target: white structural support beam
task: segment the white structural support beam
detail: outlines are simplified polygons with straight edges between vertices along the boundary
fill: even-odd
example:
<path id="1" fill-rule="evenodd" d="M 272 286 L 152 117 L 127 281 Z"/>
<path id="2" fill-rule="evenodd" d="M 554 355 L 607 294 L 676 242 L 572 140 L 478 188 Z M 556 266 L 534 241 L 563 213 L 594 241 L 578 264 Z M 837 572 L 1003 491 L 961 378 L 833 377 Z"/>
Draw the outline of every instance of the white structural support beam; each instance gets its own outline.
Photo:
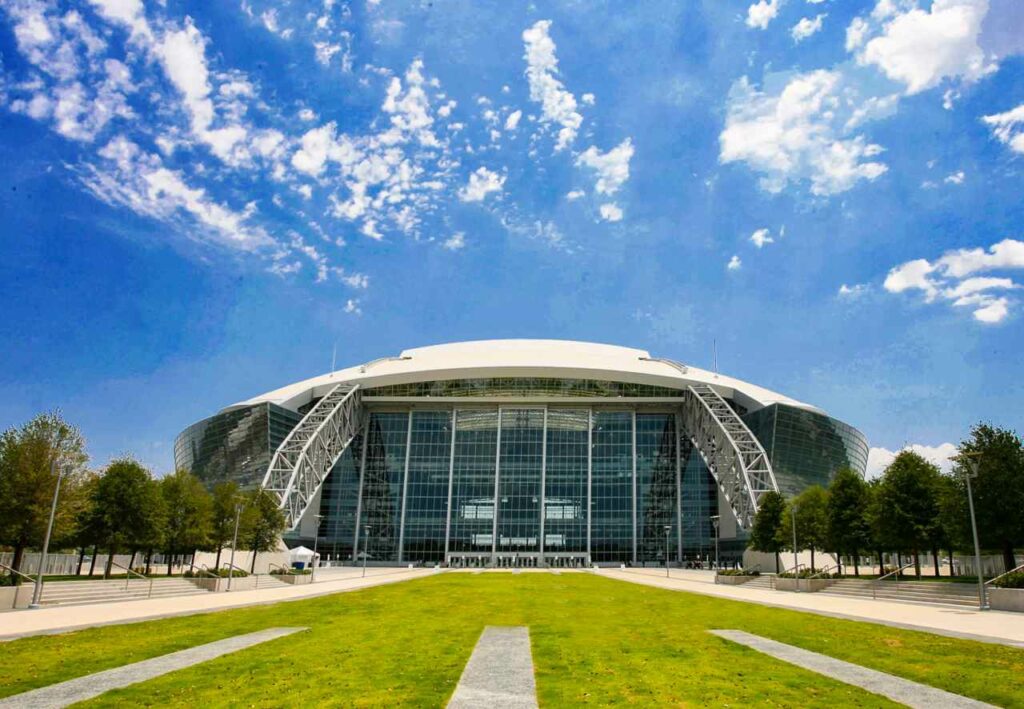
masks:
<path id="1" fill-rule="evenodd" d="M 761 498 L 766 492 L 778 490 L 770 461 L 759 441 L 725 400 L 712 387 L 705 385 L 690 385 L 682 407 L 683 427 L 710 471 L 731 508 L 740 527 L 750 529 Z"/>
<path id="2" fill-rule="evenodd" d="M 312 408 L 275 451 L 262 484 L 264 489 L 275 494 L 286 517 L 288 531 L 294 530 L 334 465 L 360 429 L 362 416 L 361 397 L 358 385 L 337 384 Z"/>

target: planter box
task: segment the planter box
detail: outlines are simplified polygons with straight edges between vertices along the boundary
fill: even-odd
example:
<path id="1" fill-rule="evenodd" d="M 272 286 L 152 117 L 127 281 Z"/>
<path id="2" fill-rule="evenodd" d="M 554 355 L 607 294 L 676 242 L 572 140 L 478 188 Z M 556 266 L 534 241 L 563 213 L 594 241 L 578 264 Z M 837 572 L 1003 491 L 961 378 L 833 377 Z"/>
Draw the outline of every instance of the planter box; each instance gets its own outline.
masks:
<path id="1" fill-rule="evenodd" d="M 741 576 L 733 575 L 720 575 L 716 574 L 715 579 L 715 584 L 732 585 L 738 585 L 746 583 L 756 578 L 756 576 L 748 575 Z"/>
<path id="2" fill-rule="evenodd" d="M 34 588 L 33 584 L 23 584 L 20 586 L 0 587 L 0 611 L 27 608 L 31 602 Z"/>
<path id="3" fill-rule="evenodd" d="M 187 579 L 200 588 L 212 592 L 219 592 L 228 590 L 228 578 L 196 577 Z M 246 577 L 236 577 L 231 580 L 231 591 L 252 590 L 255 585 L 255 576 L 248 576 Z"/>
<path id="4" fill-rule="evenodd" d="M 999 610 L 1019 612 L 1024 612 L 1024 589 L 988 588 L 987 592 L 990 607 L 995 610 Z"/>
<path id="5" fill-rule="evenodd" d="M 806 579 L 784 578 L 775 578 L 775 590 L 789 591 L 812 592 L 820 591 L 830 586 L 834 583 L 834 579 Z M 796 585 L 799 581 L 799 586 Z"/>
<path id="6" fill-rule="evenodd" d="M 291 574 L 281 574 L 274 577 L 289 584 L 298 585 L 309 584 L 312 580 L 312 575 L 308 574 L 295 575 Z"/>

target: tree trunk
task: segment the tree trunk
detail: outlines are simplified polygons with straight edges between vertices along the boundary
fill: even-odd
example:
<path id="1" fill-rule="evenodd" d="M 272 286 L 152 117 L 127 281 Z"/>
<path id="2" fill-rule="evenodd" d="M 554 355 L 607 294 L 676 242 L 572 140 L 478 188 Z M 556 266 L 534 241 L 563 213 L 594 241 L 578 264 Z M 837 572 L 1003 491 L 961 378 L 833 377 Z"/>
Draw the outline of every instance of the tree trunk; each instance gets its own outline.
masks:
<path id="1" fill-rule="evenodd" d="M 883 554 L 880 550 L 876 552 L 878 561 L 879 577 L 883 574 L 884 565 L 883 563 L 884 559 L 883 558 Z"/>
<path id="2" fill-rule="evenodd" d="M 94 544 L 93 549 L 92 556 L 90 564 L 89 576 L 91 577 L 94 573 L 95 566 L 96 562 L 96 558 L 98 553 L 98 545 Z"/>
<path id="3" fill-rule="evenodd" d="M 937 548 L 933 548 L 932 552 L 933 558 L 934 570 L 936 578 L 940 577 L 941 573 L 940 570 L 940 565 L 938 557 L 939 552 Z"/>
<path id="4" fill-rule="evenodd" d="M 811 572 L 814 573 L 815 571 L 815 550 L 813 546 L 812 546 L 810 550 L 811 552 Z"/>
<path id="5" fill-rule="evenodd" d="M 86 546 L 81 547 L 76 569 L 76 576 L 81 576 L 81 568 L 84 561 L 84 557 L 86 552 Z"/>
<path id="6" fill-rule="evenodd" d="M 854 553 L 854 560 L 855 576 L 859 578 L 859 553 Z"/>
<path id="7" fill-rule="evenodd" d="M 168 577 L 172 575 L 173 554 L 168 550 L 167 553 L 167 575 Z"/>
<path id="8" fill-rule="evenodd" d="M 150 575 L 151 570 L 151 566 L 152 548 L 147 550 L 145 562 L 145 573 L 147 576 Z"/>
<path id="9" fill-rule="evenodd" d="M 919 551 L 915 549 L 913 552 L 913 558 L 914 562 L 915 574 L 917 580 L 921 580 L 921 571 L 920 556 Z"/>
<path id="10" fill-rule="evenodd" d="M 127 565 L 129 569 L 132 569 L 134 564 L 135 558 L 137 554 L 137 551 L 133 548 L 129 561 L 128 565 Z"/>
<path id="11" fill-rule="evenodd" d="M 19 571 L 23 560 L 25 546 L 22 544 L 18 544 L 14 546 L 12 562 L 11 566 L 15 571 Z M 13 581 L 14 585 L 21 585 L 21 577 L 17 574 L 13 574 Z"/>
<path id="12" fill-rule="evenodd" d="M 215 571 L 219 572 L 221 558 L 222 548 L 218 546 L 215 563 Z"/>
<path id="13" fill-rule="evenodd" d="M 896 564 L 897 570 L 896 577 L 898 581 L 902 574 L 902 556 L 900 552 L 896 552 Z"/>
<path id="14" fill-rule="evenodd" d="M 1015 559 L 1014 550 L 1012 543 L 1004 542 L 1003 547 L 1003 551 L 1004 571 L 1009 572 L 1016 567 L 1016 563 Z"/>
<path id="15" fill-rule="evenodd" d="M 115 556 L 116 546 L 111 542 L 108 548 L 108 558 L 106 562 L 104 573 L 104 579 L 109 579 L 112 569 L 114 554 Z"/>
<path id="16" fill-rule="evenodd" d="M 954 553 L 952 548 L 948 549 L 949 559 L 949 563 L 950 577 L 955 577 L 954 557 Z"/>

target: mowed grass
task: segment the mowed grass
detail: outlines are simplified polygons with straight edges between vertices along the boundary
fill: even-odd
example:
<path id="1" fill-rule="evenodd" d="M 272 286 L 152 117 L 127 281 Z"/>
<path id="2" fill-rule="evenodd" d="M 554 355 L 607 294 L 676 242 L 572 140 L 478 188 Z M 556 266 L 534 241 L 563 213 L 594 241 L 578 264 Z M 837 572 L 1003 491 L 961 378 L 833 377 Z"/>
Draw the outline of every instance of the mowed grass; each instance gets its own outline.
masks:
<path id="1" fill-rule="evenodd" d="M 223 638 L 270 627 L 309 626 L 308 630 L 96 698 L 89 706 L 159 705 L 222 706 L 444 706 L 485 625 L 524 625 L 530 628 L 540 702 L 547 707 L 591 705 L 676 706 L 768 704 L 778 706 L 884 706 L 888 700 L 794 667 L 708 634 L 709 627 L 741 629 L 999 705 L 1024 707 L 1024 650 L 812 615 L 631 584 L 586 574 L 442 574 L 414 581 L 301 601 L 17 640 L 0 646 L 0 697 Z"/>

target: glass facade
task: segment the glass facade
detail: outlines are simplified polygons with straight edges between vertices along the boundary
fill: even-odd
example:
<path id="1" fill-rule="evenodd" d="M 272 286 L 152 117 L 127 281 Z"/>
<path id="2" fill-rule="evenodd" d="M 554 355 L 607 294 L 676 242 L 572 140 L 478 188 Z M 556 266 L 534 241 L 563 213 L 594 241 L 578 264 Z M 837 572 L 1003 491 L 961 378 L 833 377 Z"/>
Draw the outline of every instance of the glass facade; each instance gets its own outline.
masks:
<path id="1" fill-rule="evenodd" d="M 838 470 L 848 467 L 863 475 L 867 466 L 868 445 L 864 436 L 851 426 L 822 414 L 781 404 L 775 404 L 745 415 L 743 419 L 762 444 L 770 458 L 780 492 L 787 496 L 792 496 L 813 485 L 827 486 Z"/>
<path id="2" fill-rule="evenodd" d="M 509 378 L 452 379 L 375 387 L 364 390 L 364 397 L 489 397 L 672 397 L 679 398 L 686 393 L 682 390 L 635 383 L 579 379 L 537 378 Z"/>
<path id="3" fill-rule="evenodd" d="M 676 415 L 671 413 L 645 414 L 637 413 L 636 418 L 636 472 L 638 561 L 664 561 L 667 555 L 671 559 L 677 544 L 675 526 L 676 520 L 677 496 Z"/>
<path id="4" fill-rule="evenodd" d="M 585 551 L 587 547 L 588 470 L 590 430 L 590 412 L 586 409 L 562 409 L 552 408 L 548 410 L 546 451 L 544 529 L 544 549 L 549 554 Z"/>
<path id="5" fill-rule="evenodd" d="M 634 415 L 632 411 L 595 411 L 593 417 L 592 444 L 591 514 L 591 535 L 590 552 L 592 560 L 602 563 L 633 559 L 634 492 L 633 439 Z"/>
<path id="6" fill-rule="evenodd" d="M 412 428 L 409 453 L 408 482 L 406 487 L 405 520 L 403 531 L 402 558 L 428 562 L 443 562 L 448 504 L 448 489 L 452 434 L 452 411 L 414 411 L 412 415 Z"/>
<path id="7" fill-rule="evenodd" d="M 221 481 L 232 480 L 244 488 L 253 488 L 261 484 L 274 452 L 301 419 L 300 414 L 270 403 L 263 403 L 252 406 L 237 408 L 217 414 L 188 427 L 176 438 L 174 448 L 175 468 L 190 471 L 209 488 Z"/>

